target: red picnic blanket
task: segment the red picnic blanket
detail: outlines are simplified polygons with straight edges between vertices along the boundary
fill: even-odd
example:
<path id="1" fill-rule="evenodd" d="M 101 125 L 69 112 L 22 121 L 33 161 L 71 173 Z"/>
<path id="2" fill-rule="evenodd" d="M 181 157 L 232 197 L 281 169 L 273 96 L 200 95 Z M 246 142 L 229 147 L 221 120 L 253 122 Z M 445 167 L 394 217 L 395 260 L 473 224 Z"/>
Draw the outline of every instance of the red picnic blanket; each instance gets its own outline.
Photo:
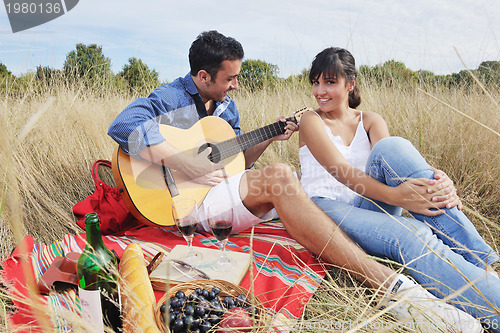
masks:
<path id="1" fill-rule="evenodd" d="M 227 250 L 242 252 L 253 252 L 252 268 L 254 281 L 252 285 L 250 270 L 243 279 L 240 285 L 248 290 L 252 286 L 255 295 L 260 299 L 273 321 L 273 330 L 279 332 L 288 331 L 302 314 L 304 306 L 320 284 L 329 267 L 315 258 L 312 254 L 301 246 L 290 237 L 279 221 L 271 221 L 255 226 L 252 242 L 250 236 L 251 229 L 229 237 Z M 32 299 L 28 297 L 26 281 L 30 273 L 36 282 L 48 268 L 56 256 L 63 256 L 69 252 L 81 252 L 85 245 L 85 233 L 74 236 L 67 235 L 61 240 L 47 246 L 41 243 L 35 245 L 30 235 L 24 240 L 26 253 L 20 253 L 19 248 L 3 263 L 3 276 L 16 307 L 17 311 L 10 316 L 9 325 L 24 332 L 42 332 L 39 328 L 43 324 L 33 314 Z M 126 246 L 132 242 L 139 243 L 150 259 L 160 251 L 169 252 L 178 244 L 185 244 L 185 240 L 175 227 L 155 227 L 145 226 L 130 230 L 119 236 L 102 236 L 106 246 L 115 251 L 120 257 Z M 71 332 L 71 325 L 64 320 L 69 312 L 79 314 L 79 300 L 75 290 L 71 289 L 65 292 L 48 296 L 38 296 L 37 299 L 50 311 L 43 311 L 51 317 L 49 322 L 59 332 Z M 214 248 L 218 248 L 216 240 L 211 233 L 196 232 L 192 245 Z M 28 270 L 22 268 L 22 261 L 28 262 Z M 157 300 L 163 293 L 156 292 Z"/>

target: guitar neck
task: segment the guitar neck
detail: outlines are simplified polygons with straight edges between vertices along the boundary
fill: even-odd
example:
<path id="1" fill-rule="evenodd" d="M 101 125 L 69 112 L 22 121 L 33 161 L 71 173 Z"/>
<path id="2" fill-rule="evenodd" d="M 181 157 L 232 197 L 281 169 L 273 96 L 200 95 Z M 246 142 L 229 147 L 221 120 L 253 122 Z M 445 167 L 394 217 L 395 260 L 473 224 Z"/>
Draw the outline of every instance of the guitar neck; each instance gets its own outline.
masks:
<path id="1" fill-rule="evenodd" d="M 224 159 L 247 149 L 258 144 L 278 135 L 283 134 L 285 130 L 286 123 L 279 121 L 260 128 L 243 134 L 234 138 L 218 143 L 217 145 L 221 153 L 221 159 Z M 286 119 L 286 121 L 291 121 L 296 122 L 295 117 L 291 117 Z"/>

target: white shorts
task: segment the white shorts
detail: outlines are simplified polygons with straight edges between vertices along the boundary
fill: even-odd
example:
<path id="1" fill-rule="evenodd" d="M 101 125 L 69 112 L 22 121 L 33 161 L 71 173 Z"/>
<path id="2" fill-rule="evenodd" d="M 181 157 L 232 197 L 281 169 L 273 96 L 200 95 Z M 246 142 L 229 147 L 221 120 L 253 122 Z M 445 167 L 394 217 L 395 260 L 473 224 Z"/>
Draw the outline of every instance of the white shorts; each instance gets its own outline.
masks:
<path id="1" fill-rule="evenodd" d="M 232 232 L 230 233 L 237 233 L 249 228 L 261 222 L 277 218 L 278 216 L 275 209 L 273 209 L 260 218 L 251 213 L 244 205 L 239 194 L 239 187 L 242 175 L 248 170 L 242 172 L 223 181 L 212 188 L 210 190 L 199 208 L 199 214 L 200 222 L 197 228 L 203 230 L 206 232 L 211 232 L 209 226 L 207 218 L 207 209 L 212 203 L 221 202 L 231 202 L 233 207 L 234 217 Z"/>

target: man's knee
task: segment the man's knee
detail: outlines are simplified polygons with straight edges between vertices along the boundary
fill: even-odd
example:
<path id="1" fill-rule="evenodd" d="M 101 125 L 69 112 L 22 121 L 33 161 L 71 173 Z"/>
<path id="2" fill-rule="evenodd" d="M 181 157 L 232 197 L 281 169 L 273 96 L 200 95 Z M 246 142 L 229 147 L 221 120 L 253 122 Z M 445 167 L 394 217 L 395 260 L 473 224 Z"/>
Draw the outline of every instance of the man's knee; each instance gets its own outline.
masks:
<path id="1" fill-rule="evenodd" d="M 288 165 L 282 163 L 278 163 L 262 169 L 262 184 L 265 189 L 267 195 L 276 196 L 287 195 L 291 195 L 296 194 L 298 189 L 300 188 L 300 184 L 297 178 L 294 174 L 292 170 Z"/>
<path id="2" fill-rule="evenodd" d="M 273 177 L 280 179 L 286 180 L 290 179 L 294 177 L 293 172 L 290 166 L 286 164 L 282 163 L 277 163 L 265 168 L 272 170 L 271 175 Z"/>

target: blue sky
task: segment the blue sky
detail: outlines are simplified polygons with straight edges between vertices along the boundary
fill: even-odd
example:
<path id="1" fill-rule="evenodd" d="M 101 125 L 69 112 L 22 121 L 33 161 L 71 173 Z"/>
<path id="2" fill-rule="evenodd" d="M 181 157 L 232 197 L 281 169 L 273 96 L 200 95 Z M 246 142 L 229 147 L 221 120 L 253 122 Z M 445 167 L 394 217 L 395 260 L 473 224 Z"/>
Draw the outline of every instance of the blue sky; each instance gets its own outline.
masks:
<path id="1" fill-rule="evenodd" d="M 365 0 L 361 1 L 333 0 L 244 0 L 219 0 L 215 1 L 185 0 L 143 0 L 81 0 L 73 9 L 55 20 L 22 32 L 12 33 L 4 6 L 0 6 L 0 60 L 15 76 L 33 69 L 40 65 L 61 69 L 67 53 L 74 49 L 77 43 L 95 43 L 103 47 L 103 53 L 111 59 L 112 69 L 117 74 L 132 56 L 142 59 L 149 67 L 158 70 L 161 79 L 170 81 L 188 72 L 187 52 L 191 43 L 201 31 L 215 29 L 240 41 L 244 47 L 246 59 L 260 59 L 278 66 L 282 77 L 298 73 L 309 66 L 314 56 L 325 47 L 338 46 L 347 48 L 354 54 L 358 65 L 374 65 L 392 59 L 404 62 L 411 70 L 426 69 L 438 74 L 457 72 L 465 68 L 454 48 L 458 51 L 466 66 L 473 69 L 485 60 L 500 60 L 500 3 L 496 0 Z"/>

